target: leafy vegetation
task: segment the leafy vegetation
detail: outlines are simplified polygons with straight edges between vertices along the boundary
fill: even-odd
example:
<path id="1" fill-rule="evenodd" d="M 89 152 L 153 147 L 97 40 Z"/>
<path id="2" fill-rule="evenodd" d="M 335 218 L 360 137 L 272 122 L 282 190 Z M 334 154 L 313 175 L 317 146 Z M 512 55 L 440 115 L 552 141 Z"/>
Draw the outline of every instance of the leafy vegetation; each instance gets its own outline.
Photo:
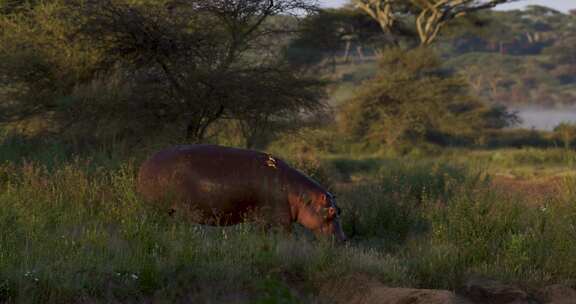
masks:
<path id="1" fill-rule="evenodd" d="M 363 83 L 355 96 L 342 107 L 339 121 L 345 133 L 360 141 L 368 142 L 372 141 L 384 143 L 387 147 L 394 147 L 398 142 L 407 139 L 417 143 L 424 138 L 431 139 L 435 137 L 440 140 L 442 135 L 449 136 L 466 135 L 485 128 L 504 127 L 514 123 L 514 116 L 507 114 L 499 116 L 498 109 L 491 109 L 470 95 L 467 90 L 467 85 L 460 77 L 448 74 L 440 68 L 439 62 L 429 49 L 420 48 L 406 52 L 399 49 L 392 49 L 381 53 L 379 72 L 374 78 Z"/>
<path id="2" fill-rule="evenodd" d="M 224 300 L 233 293 L 239 302 L 275 300 L 315 302 L 318 286 L 344 274 L 370 273 L 391 286 L 458 289 L 471 275 L 484 275 L 508 281 L 520 281 L 537 286 L 547 283 L 567 281 L 575 275 L 576 269 L 571 256 L 576 246 L 572 236 L 576 211 L 573 206 L 574 194 L 568 187 L 562 195 L 527 209 L 520 200 L 493 189 L 485 172 L 444 162 L 405 159 L 391 162 L 370 183 L 339 190 L 339 201 L 344 209 L 344 226 L 354 241 L 345 247 L 334 247 L 327 243 L 310 242 L 304 233 L 291 237 L 264 233 L 247 224 L 229 228 L 208 228 L 191 223 L 184 218 L 172 218 L 141 202 L 133 189 L 134 168 L 131 162 L 114 169 L 83 161 L 64 162 L 50 169 L 38 163 L 4 164 L 0 170 L 2 213 L 0 223 L 3 232 L 0 242 L 1 296 L 4 301 L 61 303 L 90 299 L 98 301 L 175 301 L 183 297 L 198 301 Z M 573 179 L 567 178 L 563 182 L 571 184 Z"/>
<path id="3" fill-rule="evenodd" d="M 512 108 L 522 105 L 549 107 L 572 106 L 575 94 L 575 15 L 535 6 L 523 11 L 480 11 L 423 29 L 410 26 L 439 15 L 422 7 L 399 7 L 403 19 L 390 26 L 349 5 L 340 9 L 320 10 L 309 0 L 75 1 L 0 1 L 0 303 L 121 302 L 164 302 L 323 303 L 318 292 L 325 283 L 345 275 L 367 274 L 390 286 L 459 290 L 471 277 L 488 277 L 535 288 L 554 283 L 573 284 L 576 268 L 572 253 L 576 250 L 575 125 L 564 122 L 551 131 L 511 129 L 519 120 Z M 179 215 L 171 217 L 142 201 L 133 188 L 137 166 L 153 152 L 170 145 L 200 142 L 258 148 L 282 157 L 336 194 L 350 242 L 343 246 L 315 240 L 300 227 L 291 235 L 266 233 L 248 223 L 226 228 L 200 226 Z"/>
<path id="4" fill-rule="evenodd" d="M 200 142 L 208 137 L 209 129 L 224 119 L 238 121 L 247 146 L 254 146 L 261 130 L 272 129 L 278 120 L 289 120 L 302 111 L 313 112 L 322 109 L 320 82 L 300 74 L 285 64 L 277 55 L 279 48 L 275 41 L 285 36 L 280 25 L 268 20 L 280 14 L 292 14 L 313 9 L 310 1 L 290 0 L 276 1 L 269 7 L 266 1 L 241 2 L 237 7 L 211 1 L 172 2 L 168 1 L 110 1 L 93 2 L 75 1 L 49 1 L 24 5 L 25 9 L 0 16 L 0 93 L 3 121 L 19 121 L 40 116 L 60 133 L 96 125 L 96 134 L 82 134 L 76 137 L 139 138 L 164 132 L 179 133 L 187 141 Z"/>

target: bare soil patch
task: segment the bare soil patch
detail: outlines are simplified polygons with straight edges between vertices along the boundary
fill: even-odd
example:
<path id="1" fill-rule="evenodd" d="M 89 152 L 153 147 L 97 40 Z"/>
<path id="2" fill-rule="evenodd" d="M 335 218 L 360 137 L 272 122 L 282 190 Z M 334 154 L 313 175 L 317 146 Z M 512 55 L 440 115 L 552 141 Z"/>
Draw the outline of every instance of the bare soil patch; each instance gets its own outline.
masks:
<path id="1" fill-rule="evenodd" d="M 320 298 L 336 304 L 543 304 L 547 303 L 554 304 L 576 304 L 576 290 L 568 286 L 562 285 L 551 285 L 530 293 L 516 286 L 489 280 L 470 280 L 458 294 L 447 290 L 438 290 L 388 287 L 370 276 L 362 274 L 355 274 L 339 279 L 333 280 L 324 284 L 320 289 Z"/>
<path id="2" fill-rule="evenodd" d="M 492 187 L 498 192 L 505 196 L 523 199 L 529 205 L 539 205 L 554 198 L 559 196 L 562 192 L 562 187 L 561 178 L 556 176 L 530 179 L 522 179 L 509 175 L 495 175 L 492 180 Z"/>
<path id="3" fill-rule="evenodd" d="M 452 292 L 444 290 L 416 289 L 408 288 L 396 288 L 388 287 L 366 275 L 356 274 L 337 280 L 332 281 L 322 286 L 320 293 L 320 298 L 330 300 L 330 303 L 343 304 L 436 304 L 472 304 L 465 299 L 458 296 Z"/>

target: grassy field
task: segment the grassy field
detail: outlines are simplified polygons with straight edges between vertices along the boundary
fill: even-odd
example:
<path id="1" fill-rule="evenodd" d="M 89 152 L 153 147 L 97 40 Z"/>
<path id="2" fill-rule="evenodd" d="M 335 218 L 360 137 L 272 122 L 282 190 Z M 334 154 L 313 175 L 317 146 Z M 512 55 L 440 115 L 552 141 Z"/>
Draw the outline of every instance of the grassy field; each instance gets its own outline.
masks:
<path id="1" fill-rule="evenodd" d="M 21 146 L 3 146 L 0 179 L 0 302 L 17 303 L 123 302 L 280 303 L 323 303 L 317 292 L 323 284 L 349 274 L 367 274 L 390 286 L 448 289 L 457 290 L 470 278 L 480 276 L 536 287 L 552 283 L 572 284 L 576 273 L 576 260 L 572 259 L 576 248 L 576 180 L 572 175 L 576 153 L 565 150 L 446 151 L 435 157 L 407 157 L 387 158 L 335 155 L 322 157 L 318 162 L 300 167 L 332 187 L 343 210 L 343 226 L 351 240 L 346 246 L 335 246 L 327 242 L 315 240 L 300 228 L 292 235 L 263 233 L 248 224 L 227 228 L 202 227 L 182 218 L 172 218 L 141 201 L 134 190 L 134 180 L 139 158 L 120 161 L 105 153 L 84 158 L 65 157 L 57 146 L 29 153 L 26 161 L 19 157 L 26 154 Z M 521 189 L 501 189 L 497 173 L 509 174 L 508 179 L 530 182 L 536 178 L 554 176 L 555 192 L 538 198 L 524 196 Z"/>

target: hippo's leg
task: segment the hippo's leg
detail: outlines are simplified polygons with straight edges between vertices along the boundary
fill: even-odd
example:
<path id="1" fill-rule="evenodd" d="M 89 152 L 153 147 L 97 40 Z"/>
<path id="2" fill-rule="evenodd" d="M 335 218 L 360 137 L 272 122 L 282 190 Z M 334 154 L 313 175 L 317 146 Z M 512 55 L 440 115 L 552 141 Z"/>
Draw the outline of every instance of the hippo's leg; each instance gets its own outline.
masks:
<path id="1" fill-rule="evenodd" d="M 291 221 L 283 221 L 277 217 L 269 213 L 257 212 L 259 213 L 252 213 L 249 221 L 254 225 L 257 230 L 265 234 L 272 233 L 290 234 L 292 229 Z"/>
<path id="2" fill-rule="evenodd" d="M 290 225 L 286 225 L 277 223 L 265 222 L 258 222 L 260 223 L 256 223 L 256 228 L 260 233 L 267 234 L 272 234 L 291 235 L 292 233 L 292 226 Z"/>
<path id="3" fill-rule="evenodd" d="M 269 217 L 267 222 L 266 224 L 268 228 L 268 231 L 273 231 L 279 233 L 283 235 L 291 235 L 292 233 L 292 223 L 289 217 L 285 216 L 284 217 L 282 213 L 278 214 L 275 214 Z"/>
<path id="4" fill-rule="evenodd" d="M 279 218 L 281 219 L 276 219 L 274 222 L 274 226 L 278 228 L 281 231 L 285 233 L 291 233 L 292 231 L 292 222 L 283 218 Z"/>

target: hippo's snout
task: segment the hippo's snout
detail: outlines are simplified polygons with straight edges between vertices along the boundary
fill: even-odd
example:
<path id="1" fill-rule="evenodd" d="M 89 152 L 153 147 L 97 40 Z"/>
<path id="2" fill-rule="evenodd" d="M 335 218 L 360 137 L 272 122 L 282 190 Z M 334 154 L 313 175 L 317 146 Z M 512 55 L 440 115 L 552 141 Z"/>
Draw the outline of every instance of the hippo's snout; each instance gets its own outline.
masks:
<path id="1" fill-rule="evenodd" d="M 327 237 L 331 237 L 335 239 L 337 241 L 341 243 L 345 242 L 348 240 L 341 226 L 340 222 L 338 218 L 334 218 L 334 219 L 327 223 L 322 227 L 315 232 L 319 236 Z"/>

